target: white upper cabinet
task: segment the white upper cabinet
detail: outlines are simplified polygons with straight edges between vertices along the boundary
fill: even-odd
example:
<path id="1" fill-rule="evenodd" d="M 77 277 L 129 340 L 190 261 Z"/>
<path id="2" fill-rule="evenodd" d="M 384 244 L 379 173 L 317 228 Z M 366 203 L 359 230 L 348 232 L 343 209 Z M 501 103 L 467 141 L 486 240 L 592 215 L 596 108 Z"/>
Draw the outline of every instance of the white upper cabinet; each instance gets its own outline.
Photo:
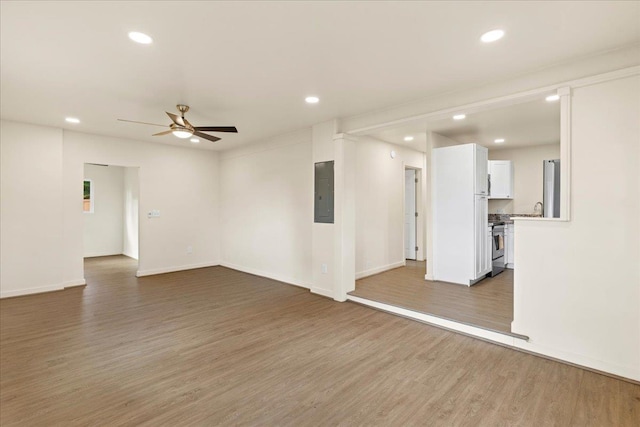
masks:
<path id="1" fill-rule="evenodd" d="M 507 160 L 490 160 L 488 163 L 488 171 L 490 178 L 490 191 L 489 195 L 491 199 L 513 199 L 513 166 L 511 161 Z"/>
<path id="2" fill-rule="evenodd" d="M 489 195 L 488 182 L 488 149 L 482 146 L 476 144 L 472 144 L 474 147 L 475 187 L 474 194 L 485 195 Z"/>

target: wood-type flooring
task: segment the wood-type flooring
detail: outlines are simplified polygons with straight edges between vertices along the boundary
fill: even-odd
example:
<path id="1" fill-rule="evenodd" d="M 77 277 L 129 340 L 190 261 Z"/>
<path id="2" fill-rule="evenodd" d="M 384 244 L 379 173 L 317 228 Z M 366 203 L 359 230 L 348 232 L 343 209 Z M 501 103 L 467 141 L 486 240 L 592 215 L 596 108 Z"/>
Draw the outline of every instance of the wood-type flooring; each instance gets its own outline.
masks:
<path id="1" fill-rule="evenodd" d="M 510 333 L 513 316 L 513 270 L 506 269 L 494 277 L 487 278 L 470 287 L 457 284 L 425 280 L 425 262 L 408 261 L 406 266 L 357 280 L 355 290 L 349 294 L 359 297 L 468 324 L 503 333 Z"/>
<path id="2" fill-rule="evenodd" d="M 7 426 L 200 426 L 223 425 L 272 426 L 618 426 L 637 426 L 640 415 L 640 386 L 499 346 L 352 303 L 340 303 L 312 294 L 307 290 L 219 266 L 140 278 L 135 278 L 135 262 L 121 256 L 89 259 L 85 262 L 87 287 L 0 300 L 0 425 Z"/>

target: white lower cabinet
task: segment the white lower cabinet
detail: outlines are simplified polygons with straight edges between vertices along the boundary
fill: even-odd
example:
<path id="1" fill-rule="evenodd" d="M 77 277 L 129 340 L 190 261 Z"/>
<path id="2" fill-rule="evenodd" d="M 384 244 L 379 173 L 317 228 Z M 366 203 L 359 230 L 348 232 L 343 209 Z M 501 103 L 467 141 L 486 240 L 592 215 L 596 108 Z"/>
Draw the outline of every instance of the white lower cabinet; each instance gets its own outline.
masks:
<path id="1" fill-rule="evenodd" d="M 505 263 L 507 268 L 513 269 L 515 265 L 514 262 L 514 224 L 505 224 Z"/>

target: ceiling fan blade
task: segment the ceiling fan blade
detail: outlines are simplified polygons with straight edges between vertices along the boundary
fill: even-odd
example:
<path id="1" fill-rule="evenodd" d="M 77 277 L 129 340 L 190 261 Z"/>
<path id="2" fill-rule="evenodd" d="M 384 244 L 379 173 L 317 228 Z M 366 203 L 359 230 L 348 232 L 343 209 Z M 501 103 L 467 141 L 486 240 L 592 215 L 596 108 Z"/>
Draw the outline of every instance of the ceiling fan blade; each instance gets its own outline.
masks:
<path id="1" fill-rule="evenodd" d="M 116 119 L 119 121 L 134 123 L 139 124 L 143 124 L 157 126 L 164 127 L 168 127 L 167 125 L 163 125 L 151 123 L 145 122 L 128 120 L 124 119 Z"/>
<path id="2" fill-rule="evenodd" d="M 153 136 L 160 136 L 168 134 L 173 132 L 173 129 L 172 129 L 170 130 L 169 130 L 157 133 L 152 135 Z"/>
<path id="3" fill-rule="evenodd" d="M 186 127 L 194 127 L 191 124 L 186 118 L 182 117 L 182 119 L 184 122 Z"/>
<path id="4" fill-rule="evenodd" d="M 229 132 L 236 133 L 238 132 L 236 127 L 234 126 L 210 126 L 206 127 L 195 127 L 195 130 L 199 131 L 218 132 Z"/>
<path id="5" fill-rule="evenodd" d="M 166 113 L 171 119 L 174 123 L 182 127 L 185 127 L 185 124 L 183 118 L 179 116 L 172 113 L 166 112 Z"/>
<path id="6" fill-rule="evenodd" d="M 205 134 L 196 130 L 196 131 L 192 134 L 201 138 L 206 139 L 213 142 L 219 141 L 221 138 Z"/>

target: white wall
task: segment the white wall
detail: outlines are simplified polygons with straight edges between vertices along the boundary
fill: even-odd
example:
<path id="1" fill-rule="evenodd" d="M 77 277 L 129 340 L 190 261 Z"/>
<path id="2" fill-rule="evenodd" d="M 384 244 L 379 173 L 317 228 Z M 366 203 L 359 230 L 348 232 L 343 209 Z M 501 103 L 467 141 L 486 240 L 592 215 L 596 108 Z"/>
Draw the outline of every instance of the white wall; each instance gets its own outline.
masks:
<path id="1" fill-rule="evenodd" d="M 2 121 L 0 125 L 0 266 L 0 293 L 2 297 L 59 289 L 64 286 L 63 255 L 59 249 L 64 244 L 63 227 L 62 172 L 62 130 L 53 128 Z M 80 195 L 78 203 L 81 210 L 82 196 Z M 77 189 L 81 191 L 81 183 L 76 183 Z"/>
<path id="2" fill-rule="evenodd" d="M 65 131 L 64 136 L 64 187 L 67 194 L 76 194 L 81 189 L 74 184 L 82 180 L 83 163 L 109 164 L 130 167 L 139 167 L 139 186 L 140 196 L 139 209 L 142 215 L 139 226 L 139 275 L 144 275 L 213 265 L 217 265 L 220 259 L 218 163 L 218 156 L 216 152 L 129 140 Z M 82 256 L 82 235 L 69 230 L 67 256 L 72 261 Z M 83 214 L 77 207 L 74 197 L 68 196 L 65 212 L 71 222 L 81 223 Z M 147 213 L 152 210 L 160 210 L 160 218 L 147 218 Z M 187 246 L 192 246 L 192 254 L 187 253 Z M 76 241 L 80 240 L 80 252 Z"/>
<path id="3" fill-rule="evenodd" d="M 515 260 L 518 267 L 515 271 L 514 319 L 512 330 L 532 338 L 522 347 L 640 381 L 640 95 L 640 76 L 635 76 L 574 89 L 572 98 L 571 205 L 571 222 L 537 220 L 516 222 Z"/>
<path id="4" fill-rule="evenodd" d="M 124 195 L 123 242 L 122 254 L 138 260 L 139 254 L 138 236 L 139 232 L 139 191 L 138 168 L 128 167 L 124 169 Z"/>
<path id="5" fill-rule="evenodd" d="M 87 212 L 83 214 L 84 224 L 83 231 L 84 257 L 91 257 L 123 254 L 123 227 L 124 195 L 124 168 L 116 166 L 104 166 L 84 164 L 84 180 L 90 180 L 93 188 L 93 201 L 94 209 L 92 213 Z"/>
<path id="6" fill-rule="evenodd" d="M 404 240 L 404 174 L 405 166 L 420 169 L 423 176 L 424 153 L 368 137 L 359 137 L 356 146 L 356 277 L 362 277 L 405 265 Z M 418 201 L 418 213 L 424 213 L 422 204 Z M 391 158 L 390 153 L 393 149 L 397 157 Z M 424 246 L 421 242 L 417 246 Z"/>
<path id="7" fill-rule="evenodd" d="M 83 239 L 82 184 L 85 162 L 140 167 L 140 209 L 143 213 L 153 209 L 161 210 L 161 218 L 145 219 L 140 223 L 140 274 L 146 274 L 218 264 L 220 259 L 218 213 L 218 154 L 214 152 L 92 135 L 1 120 L 1 224 L 1 274 L 0 292 L 3 297 L 56 289 L 84 283 L 83 262 Z M 193 254 L 186 254 L 186 246 L 193 246 Z"/>
<path id="8" fill-rule="evenodd" d="M 313 178 L 309 171 L 311 167 L 311 133 L 306 130 L 248 147 L 225 152 L 221 155 L 220 170 L 221 220 L 222 240 L 222 264 L 228 267 L 309 288 L 312 281 L 311 275 L 313 204 Z"/>
<path id="9" fill-rule="evenodd" d="M 431 142 L 431 148 L 438 148 L 451 146 L 458 145 L 462 144 L 462 143 L 432 131 L 428 131 L 428 138 Z"/>
<path id="10" fill-rule="evenodd" d="M 534 204 L 543 201 L 543 160 L 560 159 L 560 144 L 554 144 L 508 149 L 489 150 L 489 160 L 512 160 L 514 179 L 514 192 L 512 200 L 489 200 L 489 213 L 498 213 L 499 208 L 508 214 L 534 214 Z"/>

